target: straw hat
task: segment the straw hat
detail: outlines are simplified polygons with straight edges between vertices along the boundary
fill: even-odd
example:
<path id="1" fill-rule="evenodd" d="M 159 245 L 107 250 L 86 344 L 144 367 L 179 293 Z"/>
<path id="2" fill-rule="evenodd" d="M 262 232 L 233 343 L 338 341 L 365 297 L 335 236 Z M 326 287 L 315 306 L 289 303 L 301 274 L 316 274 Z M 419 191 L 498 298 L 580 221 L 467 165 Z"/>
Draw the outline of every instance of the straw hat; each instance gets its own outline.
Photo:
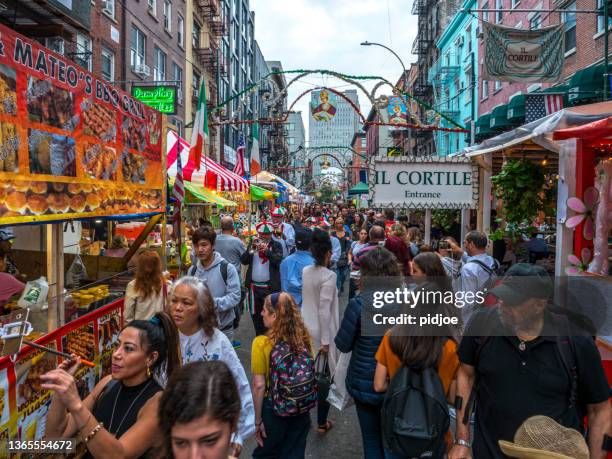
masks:
<path id="1" fill-rule="evenodd" d="M 589 459 L 589 451 L 584 437 L 576 430 L 564 427 L 549 417 L 543 416 L 534 416 L 524 421 L 515 434 L 513 442 L 499 440 L 499 445 L 504 454 L 511 457 L 526 459 Z"/>

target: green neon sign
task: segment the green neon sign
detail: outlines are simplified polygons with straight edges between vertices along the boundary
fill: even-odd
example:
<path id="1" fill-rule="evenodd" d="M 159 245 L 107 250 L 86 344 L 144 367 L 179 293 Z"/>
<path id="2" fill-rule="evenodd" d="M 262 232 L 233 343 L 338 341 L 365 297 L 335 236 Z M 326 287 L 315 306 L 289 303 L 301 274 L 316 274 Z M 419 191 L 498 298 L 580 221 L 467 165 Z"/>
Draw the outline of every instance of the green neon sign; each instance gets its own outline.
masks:
<path id="1" fill-rule="evenodd" d="M 176 114 L 177 108 L 177 86 L 132 86 L 132 95 L 134 98 L 155 109 L 162 113 L 172 115 Z"/>

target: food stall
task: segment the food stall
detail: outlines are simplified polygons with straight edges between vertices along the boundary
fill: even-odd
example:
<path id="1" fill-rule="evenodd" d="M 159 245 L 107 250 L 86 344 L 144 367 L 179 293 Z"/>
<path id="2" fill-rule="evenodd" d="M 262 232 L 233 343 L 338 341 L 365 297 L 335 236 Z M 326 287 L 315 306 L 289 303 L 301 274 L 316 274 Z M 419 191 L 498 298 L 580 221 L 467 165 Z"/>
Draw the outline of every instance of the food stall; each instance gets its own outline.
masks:
<path id="1" fill-rule="evenodd" d="M 95 363 L 94 368 L 84 367 L 75 375 L 79 389 L 84 395 L 92 389 L 97 380 L 109 372 L 112 348 L 122 325 L 122 290 L 113 291 L 114 280 L 138 247 L 132 247 L 122 259 L 80 254 L 81 242 L 88 237 L 82 226 L 112 220 L 146 218 L 148 228 L 164 220 L 166 203 L 165 172 L 165 140 L 162 115 L 65 58 L 0 24 L 0 96 L 2 100 L 0 107 L 0 228 L 17 236 L 10 255 L 26 281 L 41 281 L 36 289 L 26 286 L 26 292 L 38 292 L 29 317 L 35 332 L 27 338 L 60 351 L 73 352 Z M 0 357 L 0 437 L 34 441 L 44 436 L 45 418 L 50 402 L 50 393 L 40 390 L 39 375 L 57 365 L 57 357 L 26 346 L 15 357 Z M 64 291 L 66 277 L 80 275 L 74 291 Z M 0 456 L 6 457 L 6 441 L 0 442 Z M 88 280 L 96 281 L 91 285 L 82 285 Z M 29 299 L 27 294 L 18 304 Z M 113 273 L 110 280 L 103 279 Z"/>

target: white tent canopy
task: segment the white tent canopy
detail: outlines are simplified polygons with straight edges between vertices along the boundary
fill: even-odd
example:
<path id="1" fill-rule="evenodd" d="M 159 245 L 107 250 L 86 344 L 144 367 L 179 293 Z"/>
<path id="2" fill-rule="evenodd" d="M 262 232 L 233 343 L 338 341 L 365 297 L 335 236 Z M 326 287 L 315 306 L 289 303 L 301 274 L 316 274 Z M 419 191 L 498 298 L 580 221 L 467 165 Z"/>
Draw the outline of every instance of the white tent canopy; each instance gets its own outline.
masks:
<path id="1" fill-rule="evenodd" d="M 261 183 L 272 182 L 277 182 L 283 185 L 287 190 L 289 194 L 297 199 L 300 193 L 300 190 L 288 182 L 281 178 L 276 175 L 266 171 L 261 171 L 256 175 L 251 178 L 251 182 L 255 184 Z"/>

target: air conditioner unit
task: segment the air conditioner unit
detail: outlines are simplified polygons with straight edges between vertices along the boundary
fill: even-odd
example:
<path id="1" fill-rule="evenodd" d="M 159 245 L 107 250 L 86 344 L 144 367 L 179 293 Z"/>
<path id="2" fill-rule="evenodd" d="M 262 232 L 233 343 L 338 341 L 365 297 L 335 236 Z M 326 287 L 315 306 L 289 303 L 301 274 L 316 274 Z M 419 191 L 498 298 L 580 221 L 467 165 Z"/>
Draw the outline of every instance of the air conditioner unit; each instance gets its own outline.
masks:
<path id="1" fill-rule="evenodd" d="M 114 15 L 114 7 L 113 0 L 102 0 L 101 4 L 102 6 L 102 11 L 111 15 Z"/>
<path id="2" fill-rule="evenodd" d="M 135 65 L 133 69 L 134 73 L 142 77 L 146 77 L 150 76 L 150 67 L 144 64 L 137 64 L 139 65 Z"/>
<path id="3" fill-rule="evenodd" d="M 476 33 L 476 37 L 479 38 L 483 38 L 484 36 L 482 29 L 480 26 L 477 26 L 475 31 Z"/>

